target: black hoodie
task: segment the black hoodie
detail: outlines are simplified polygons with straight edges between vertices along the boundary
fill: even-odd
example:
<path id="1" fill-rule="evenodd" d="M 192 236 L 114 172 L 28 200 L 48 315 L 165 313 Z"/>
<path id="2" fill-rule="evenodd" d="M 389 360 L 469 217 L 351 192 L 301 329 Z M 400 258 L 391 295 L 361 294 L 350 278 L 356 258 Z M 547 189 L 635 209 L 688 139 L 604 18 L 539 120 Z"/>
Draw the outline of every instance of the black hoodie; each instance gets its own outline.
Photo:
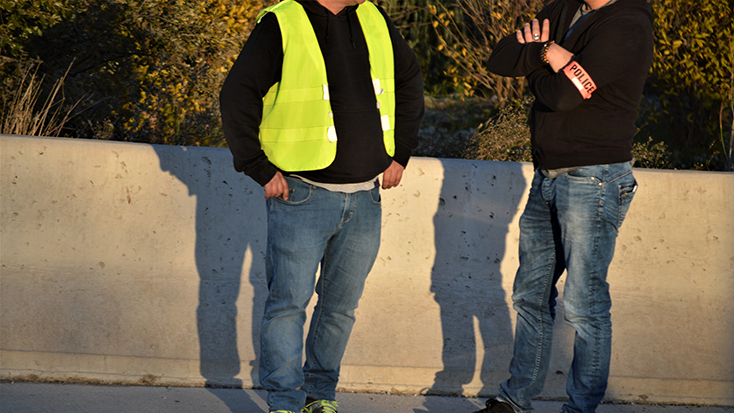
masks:
<path id="1" fill-rule="evenodd" d="M 387 17 L 383 9 L 379 8 L 388 23 L 394 52 L 396 95 L 396 112 L 395 129 L 396 151 L 393 159 L 387 154 L 384 145 L 380 119 L 370 73 L 369 58 L 365 38 L 356 14 L 356 6 L 350 6 L 335 15 L 316 1 L 297 0 L 304 8 L 316 34 L 326 66 L 335 125 L 338 137 L 336 158 L 330 166 L 322 170 L 298 172 L 300 176 L 317 182 L 330 183 L 354 183 L 368 181 L 384 171 L 394 160 L 405 167 L 417 143 L 417 134 L 424 111 L 421 69 L 416 56 Z M 222 119 L 226 139 L 233 155 L 235 170 L 242 171 L 264 187 L 275 174 L 278 169 L 269 162 L 261 148 L 258 135 L 262 114 L 262 99 L 272 85 L 280 80 L 283 58 L 281 34 L 276 15 L 268 12 L 254 29 L 224 83 L 220 96 Z"/>
<path id="2" fill-rule="evenodd" d="M 550 169 L 625 162 L 631 160 L 632 139 L 636 132 L 637 109 L 647 74 L 651 65 L 653 52 L 652 14 L 650 5 L 644 0 L 620 0 L 592 12 L 568 37 L 564 38 L 575 13 L 584 3 L 580 0 L 555 0 L 542 9 L 536 18 L 541 20 L 549 18 L 551 39 L 575 55 L 572 60 L 581 64 L 597 86 L 590 99 L 584 99 L 562 70 L 555 74 L 541 59 L 542 42 L 519 44 L 514 33 L 502 39 L 493 50 L 488 63 L 489 71 L 505 76 L 525 76 L 536 99 L 532 109 L 530 121 L 535 165 L 544 169 Z"/>

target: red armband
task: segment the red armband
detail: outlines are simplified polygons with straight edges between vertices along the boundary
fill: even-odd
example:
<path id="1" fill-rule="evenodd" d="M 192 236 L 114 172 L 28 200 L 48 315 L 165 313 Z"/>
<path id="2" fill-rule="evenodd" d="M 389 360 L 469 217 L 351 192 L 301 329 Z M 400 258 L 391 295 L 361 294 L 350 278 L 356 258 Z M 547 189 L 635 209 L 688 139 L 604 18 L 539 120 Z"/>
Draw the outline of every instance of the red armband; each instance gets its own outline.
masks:
<path id="1" fill-rule="evenodd" d="M 572 61 L 563 70 L 564 74 L 568 77 L 581 94 L 584 99 L 589 99 L 594 91 L 596 90 L 596 86 L 594 82 L 588 74 L 579 63 Z"/>

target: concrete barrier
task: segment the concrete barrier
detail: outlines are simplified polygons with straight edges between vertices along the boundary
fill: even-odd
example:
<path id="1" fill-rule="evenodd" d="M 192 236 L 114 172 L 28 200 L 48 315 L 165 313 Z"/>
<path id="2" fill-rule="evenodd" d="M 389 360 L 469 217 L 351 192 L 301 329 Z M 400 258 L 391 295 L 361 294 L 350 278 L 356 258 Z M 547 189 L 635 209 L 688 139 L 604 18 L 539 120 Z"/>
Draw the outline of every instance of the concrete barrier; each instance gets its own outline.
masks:
<path id="1" fill-rule="evenodd" d="M 266 292 L 264 277 L 265 215 L 262 189 L 250 179 L 233 171 L 229 150 L 65 139 L 0 136 L 0 197 L 0 380 L 27 377 L 168 385 L 257 386 L 259 320 Z M 498 383 L 508 376 L 515 317 L 510 298 L 517 258 L 518 224 L 533 170 L 530 164 L 413 158 L 400 187 L 383 192 L 383 241 L 357 315 L 358 320 L 344 359 L 340 385 L 342 390 L 359 391 L 485 395 L 496 394 Z M 607 400 L 643 402 L 734 405 L 734 174 L 635 169 L 640 187 L 619 237 L 609 277 L 613 298 L 613 355 Z M 573 333 L 563 321 L 561 307 L 554 339 L 553 359 L 543 398 L 564 397 Z"/>

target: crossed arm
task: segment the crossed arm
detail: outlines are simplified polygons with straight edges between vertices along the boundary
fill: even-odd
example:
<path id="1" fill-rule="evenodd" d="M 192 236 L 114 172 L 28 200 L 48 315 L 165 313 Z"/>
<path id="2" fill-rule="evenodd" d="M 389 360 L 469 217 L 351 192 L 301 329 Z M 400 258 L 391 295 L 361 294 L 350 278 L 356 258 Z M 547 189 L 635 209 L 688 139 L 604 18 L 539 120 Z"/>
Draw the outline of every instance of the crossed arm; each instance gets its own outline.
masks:
<path id="1" fill-rule="evenodd" d="M 550 23 L 548 19 L 543 19 L 542 26 L 538 19 L 534 19 L 530 22 L 525 24 L 524 27 L 516 32 L 516 36 L 519 43 L 523 44 L 535 42 L 544 43 L 550 40 Z M 546 57 L 550 66 L 556 73 L 568 64 L 572 58 L 574 54 L 554 43 L 548 47 Z"/>

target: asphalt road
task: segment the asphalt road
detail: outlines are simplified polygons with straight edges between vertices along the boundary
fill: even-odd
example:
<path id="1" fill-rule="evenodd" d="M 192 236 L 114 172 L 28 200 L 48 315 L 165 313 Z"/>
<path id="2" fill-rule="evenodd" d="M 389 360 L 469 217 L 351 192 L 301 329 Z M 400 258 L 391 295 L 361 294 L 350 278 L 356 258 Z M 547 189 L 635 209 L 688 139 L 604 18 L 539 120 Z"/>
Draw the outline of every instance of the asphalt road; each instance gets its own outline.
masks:
<path id="1" fill-rule="evenodd" d="M 0 382 L 0 413 L 195 413 L 267 413 L 266 392 L 259 390 L 126 386 L 111 386 L 14 382 Z M 356 393 L 337 393 L 340 413 L 471 413 L 483 406 L 484 399 L 431 396 L 410 396 Z M 734 407 L 676 406 L 636 404 L 602 404 L 597 413 L 734 413 Z M 563 402 L 551 401 L 537 401 L 534 406 L 536 413 L 558 413 Z"/>

